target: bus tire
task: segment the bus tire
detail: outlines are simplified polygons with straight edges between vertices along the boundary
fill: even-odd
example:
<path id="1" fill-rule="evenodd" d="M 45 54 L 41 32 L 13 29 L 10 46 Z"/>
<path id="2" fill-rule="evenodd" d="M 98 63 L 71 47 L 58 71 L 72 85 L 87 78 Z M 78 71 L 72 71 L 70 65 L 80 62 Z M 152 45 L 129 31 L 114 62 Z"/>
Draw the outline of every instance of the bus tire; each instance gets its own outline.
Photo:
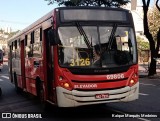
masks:
<path id="1" fill-rule="evenodd" d="M 41 102 L 42 109 L 47 111 L 49 108 L 49 103 L 48 102 L 44 100 L 44 91 L 42 92 L 41 90 L 40 104 Z"/>
<path id="2" fill-rule="evenodd" d="M 37 77 L 36 80 L 36 90 L 37 96 L 40 100 L 41 96 L 41 81 L 39 77 Z"/>
<path id="3" fill-rule="evenodd" d="M 37 96 L 40 101 L 41 105 L 43 109 L 48 109 L 48 105 L 44 98 L 44 93 L 43 84 L 40 78 L 38 78 L 40 77 L 36 78 L 36 86 Z"/>
<path id="4" fill-rule="evenodd" d="M 2 94 L 2 90 L 0 86 L 0 97 Z"/>
<path id="5" fill-rule="evenodd" d="M 17 76 L 16 78 L 16 73 L 14 73 L 14 80 L 15 88 L 17 93 L 21 92 L 21 88 L 19 86 L 18 88 Z"/>

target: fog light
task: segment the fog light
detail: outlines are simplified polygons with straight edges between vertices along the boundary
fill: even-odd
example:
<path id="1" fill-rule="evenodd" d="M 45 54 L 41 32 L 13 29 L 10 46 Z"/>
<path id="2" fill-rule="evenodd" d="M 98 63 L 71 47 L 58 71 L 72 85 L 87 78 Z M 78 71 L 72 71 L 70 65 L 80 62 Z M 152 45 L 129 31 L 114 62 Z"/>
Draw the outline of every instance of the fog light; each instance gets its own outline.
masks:
<path id="1" fill-rule="evenodd" d="M 64 83 L 64 87 L 67 88 L 69 88 L 70 87 L 68 83 Z"/>

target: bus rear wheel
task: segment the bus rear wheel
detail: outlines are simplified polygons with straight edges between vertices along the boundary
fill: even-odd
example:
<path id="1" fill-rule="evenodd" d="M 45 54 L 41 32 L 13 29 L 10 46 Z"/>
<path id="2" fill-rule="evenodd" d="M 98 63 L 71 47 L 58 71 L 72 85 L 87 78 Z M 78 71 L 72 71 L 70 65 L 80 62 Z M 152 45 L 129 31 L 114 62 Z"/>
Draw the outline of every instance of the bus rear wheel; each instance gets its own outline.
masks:
<path id="1" fill-rule="evenodd" d="M 48 110 L 48 104 L 45 100 L 44 94 L 45 96 L 43 86 L 43 81 L 41 81 L 38 77 L 36 80 L 36 86 L 37 96 L 40 101 L 41 105 L 43 109 Z"/>

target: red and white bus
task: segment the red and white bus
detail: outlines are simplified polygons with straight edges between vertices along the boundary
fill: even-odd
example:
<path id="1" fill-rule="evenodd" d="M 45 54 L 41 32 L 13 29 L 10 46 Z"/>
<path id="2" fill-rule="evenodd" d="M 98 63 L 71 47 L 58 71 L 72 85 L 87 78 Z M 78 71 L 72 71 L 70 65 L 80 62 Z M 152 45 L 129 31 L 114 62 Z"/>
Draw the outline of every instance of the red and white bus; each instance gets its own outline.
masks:
<path id="1" fill-rule="evenodd" d="M 4 51 L 0 50 L 0 72 L 3 68 L 3 52 Z"/>
<path id="2" fill-rule="evenodd" d="M 30 93 L 38 97 L 45 102 L 57 105 L 59 107 L 73 107 L 85 105 L 97 104 L 113 102 L 126 102 L 138 99 L 139 86 L 138 75 L 137 50 L 135 32 L 132 16 L 130 11 L 116 8 L 88 7 L 61 7 L 55 9 L 32 24 L 10 39 L 8 43 L 10 50 L 9 58 L 10 78 L 15 85 L 16 88 Z"/>

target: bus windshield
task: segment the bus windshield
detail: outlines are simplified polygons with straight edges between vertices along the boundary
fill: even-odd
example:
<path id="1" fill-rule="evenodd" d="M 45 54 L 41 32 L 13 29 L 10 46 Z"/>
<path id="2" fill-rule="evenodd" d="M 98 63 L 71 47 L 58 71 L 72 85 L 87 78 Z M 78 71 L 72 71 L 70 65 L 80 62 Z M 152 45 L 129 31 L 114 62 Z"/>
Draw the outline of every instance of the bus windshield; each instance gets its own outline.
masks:
<path id="1" fill-rule="evenodd" d="M 58 33 L 60 41 L 60 44 L 58 45 L 59 65 L 63 67 L 73 67 L 100 68 L 104 68 L 122 66 L 136 63 L 136 45 L 134 33 L 133 29 L 130 27 L 122 26 L 118 26 L 117 24 L 116 28 L 113 24 L 113 26 L 81 26 L 81 28 L 82 32 L 81 33 L 77 26 L 71 26 L 59 27 L 58 29 Z"/>

